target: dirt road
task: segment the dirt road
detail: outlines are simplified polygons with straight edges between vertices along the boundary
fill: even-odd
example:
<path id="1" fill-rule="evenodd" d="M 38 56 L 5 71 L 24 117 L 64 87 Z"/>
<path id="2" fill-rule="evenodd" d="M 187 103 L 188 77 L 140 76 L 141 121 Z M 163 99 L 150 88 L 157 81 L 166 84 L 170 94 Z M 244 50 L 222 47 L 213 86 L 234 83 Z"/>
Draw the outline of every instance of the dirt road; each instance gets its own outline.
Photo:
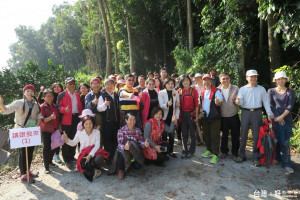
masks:
<path id="1" fill-rule="evenodd" d="M 259 199 L 258 196 L 262 199 L 286 199 L 287 194 L 282 194 L 299 188 L 299 165 L 300 167 L 299 157 L 295 158 L 298 163 L 292 163 L 297 170 L 294 175 L 286 175 L 279 165 L 271 166 L 268 173 L 266 167 L 261 167 L 257 168 L 253 167 L 251 159 L 251 152 L 248 151 L 248 161 L 238 164 L 231 160 L 230 156 L 214 165 L 210 164 L 208 158 L 201 158 L 201 153 L 205 152 L 205 146 L 198 147 L 195 156 L 190 159 L 181 159 L 179 153 L 177 158 L 172 158 L 166 163 L 167 167 L 158 167 L 154 165 L 149 165 L 145 166 L 145 171 L 141 176 L 135 171 L 129 172 L 124 180 L 118 180 L 116 176 L 108 176 L 105 171 L 100 177 L 91 183 L 86 180 L 83 175 L 78 172 L 70 171 L 62 165 L 55 169 L 52 174 L 44 174 L 41 163 L 38 165 L 40 176 L 35 184 L 29 186 L 20 183 L 18 178 L 9 183 L 0 184 L 0 199 L 23 199 L 54 199 L 58 200 L 65 199 L 110 199 L 114 200 L 121 199 L 201 199 L 243 199 Z M 180 152 L 181 148 L 175 145 L 175 151 Z M 280 191 L 281 195 L 275 194 L 275 189 L 277 193 Z"/>

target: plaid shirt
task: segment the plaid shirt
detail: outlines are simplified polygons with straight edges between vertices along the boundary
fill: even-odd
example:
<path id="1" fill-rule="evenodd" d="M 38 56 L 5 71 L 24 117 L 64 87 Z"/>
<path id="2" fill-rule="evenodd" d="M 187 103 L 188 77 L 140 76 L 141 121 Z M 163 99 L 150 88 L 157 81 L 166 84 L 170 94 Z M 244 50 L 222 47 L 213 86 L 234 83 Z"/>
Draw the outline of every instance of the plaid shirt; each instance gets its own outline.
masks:
<path id="1" fill-rule="evenodd" d="M 129 130 L 127 125 L 126 125 L 120 129 L 119 130 L 117 135 L 118 139 L 118 149 L 120 150 L 124 150 L 124 147 L 127 142 L 128 141 L 132 141 L 138 144 L 142 147 L 146 146 L 145 145 L 141 130 L 139 128 L 135 127 L 134 128 L 132 131 Z"/>

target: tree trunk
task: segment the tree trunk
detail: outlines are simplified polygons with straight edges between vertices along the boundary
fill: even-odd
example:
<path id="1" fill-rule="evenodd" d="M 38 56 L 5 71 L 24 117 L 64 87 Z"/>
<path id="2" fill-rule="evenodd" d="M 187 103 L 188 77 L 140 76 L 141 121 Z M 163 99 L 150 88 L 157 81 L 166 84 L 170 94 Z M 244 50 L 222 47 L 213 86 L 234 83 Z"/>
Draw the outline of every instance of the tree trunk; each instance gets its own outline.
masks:
<path id="1" fill-rule="evenodd" d="M 245 72 L 246 74 L 245 70 L 246 68 L 245 64 L 246 66 L 245 53 L 245 46 L 244 37 L 242 34 L 240 37 L 240 50 L 239 48 L 240 54 L 240 64 L 239 75 L 240 73 L 239 79 L 238 81 L 240 86 L 241 86 L 245 84 Z"/>
<path id="2" fill-rule="evenodd" d="M 193 47 L 193 26 L 192 17 L 191 4 L 191 0 L 187 0 L 187 17 L 188 33 L 188 37 L 189 49 L 190 51 Z"/>
<path id="3" fill-rule="evenodd" d="M 118 55 L 117 44 L 115 35 L 115 31 L 114 26 L 112 21 L 110 12 L 109 7 L 106 2 L 106 0 L 104 0 L 104 4 L 108 14 L 110 24 L 112 32 L 114 46 L 115 60 L 115 73 L 118 74 L 120 73 L 119 66 Z"/>
<path id="4" fill-rule="evenodd" d="M 105 11 L 102 0 L 98 0 L 99 5 L 99 9 L 103 20 L 105 33 L 106 45 L 106 59 L 107 57 L 106 64 L 106 77 L 108 77 L 111 73 L 112 75 L 112 55 L 110 39 L 110 34 L 107 19 Z"/>
<path id="5" fill-rule="evenodd" d="M 180 2 L 181 1 L 177 0 L 178 8 L 177 12 L 178 10 L 179 21 L 180 26 L 182 29 L 182 20 L 180 6 Z"/>
<path id="6" fill-rule="evenodd" d="M 264 50 L 263 51 L 264 35 L 264 21 L 261 17 L 260 19 L 260 23 L 259 34 L 259 46 L 257 54 L 258 61 L 258 65 L 261 65 L 262 63 L 263 54 Z"/>
<path id="7" fill-rule="evenodd" d="M 137 71 L 135 69 L 134 63 L 133 52 L 132 39 L 130 25 L 128 17 L 127 7 L 126 5 L 126 1 L 123 1 L 124 7 L 125 17 L 127 30 L 128 38 L 129 51 L 130 63 L 130 73 Z"/>
<path id="8" fill-rule="evenodd" d="M 273 26 L 275 25 L 276 21 L 277 20 L 273 17 L 274 13 L 271 13 L 267 20 L 268 24 L 268 38 L 269 50 L 269 54 L 270 68 L 273 70 L 280 67 L 281 65 L 280 51 L 280 47 L 278 39 L 278 37 L 275 38 L 274 35 L 274 30 Z"/>
<path id="9" fill-rule="evenodd" d="M 164 65 L 169 66 L 167 65 L 166 54 L 166 39 L 165 34 L 165 30 L 163 27 L 163 53 Z"/>

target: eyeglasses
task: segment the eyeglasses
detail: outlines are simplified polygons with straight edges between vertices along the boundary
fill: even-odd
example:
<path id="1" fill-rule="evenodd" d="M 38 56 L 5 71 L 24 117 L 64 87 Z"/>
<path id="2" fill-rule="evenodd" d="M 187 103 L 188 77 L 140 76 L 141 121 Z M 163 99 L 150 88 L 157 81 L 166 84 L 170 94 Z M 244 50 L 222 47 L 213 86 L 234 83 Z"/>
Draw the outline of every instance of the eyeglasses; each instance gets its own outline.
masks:
<path id="1" fill-rule="evenodd" d="M 132 79 L 130 79 L 126 81 L 130 81 L 130 82 L 135 80 Z"/>
<path id="2" fill-rule="evenodd" d="M 72 83 L 68 83 L 68 85 L 75 85 L 77 83 L 74 82 L 70 82 Z"/>
<path id="3" fill-rule="evenodd" d="M 92 82 L 92 85 L 100 85 L 100 83 L 98 82 Z"/>
<path id="4" fill-rule="evenodd" d="M 229 80 L 229 78 L 222 78 L 222 80 Z"/>

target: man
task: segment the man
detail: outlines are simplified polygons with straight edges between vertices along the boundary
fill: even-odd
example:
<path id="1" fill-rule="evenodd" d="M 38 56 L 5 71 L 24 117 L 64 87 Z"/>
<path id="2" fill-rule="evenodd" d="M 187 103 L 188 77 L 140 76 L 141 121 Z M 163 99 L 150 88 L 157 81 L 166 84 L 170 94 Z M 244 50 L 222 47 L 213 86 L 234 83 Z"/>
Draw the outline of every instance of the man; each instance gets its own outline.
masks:
<path id="1" fill-rule="evenodd" d="M 154 76 L 154 80 L 156 78 L 159 78 L 159 73 L 155 71 L 153 72 Z"/>
<path id="2" fill-rule="evenodd" d="M 134 72 L 132 74 L 134 77 L 134 87 L 137 87 L 138 85 L 137 74 L 138 73 Z"/>
<path id="3" fill-rule="evenodd" d="M 112 159 L 115 153 L 115 151 L 117 147 L 117 133 L 120 127 L 120 112 L 118 96 L 117 95 L 114 91 L 114 80 L 112 79 L 106 79 L 104 83 L 105 87 L 105 89 L 102 93 L 99 99 L 98 106 L 97 104 L 97 109 L 102 115 L 102 119 L 103 125 L 102 130 L 104 149 L 110 153 L 110 159 Z"/>
<path id="4" fill-rule="evenodd" d="M 79 115 L 81 114 L 82 110 L 82 105 L 80 101 L 80 95 L 75 90 L 75 85 L 76 83 L 74 78 L 72 77 L 68 77 L 65 81 L 66 90 L 62 92 L 58 95 L 57 102 L 58 109 L 62 116 L 61 118 L 62 130 L 67 134 L 68 138 L 73 139 L 76 133 L 77 129 L 77 125 L 79 122 Z M 71 161 L 75 161 L 76 159 L 74 158 L 75 154 L 75 151 L 76 147 L 72 147 L 66 144 L 65 143 L 62 147 L 62 153 L 65 164 L 68 168 L 72 168 L 72 164 Z"/>
<path id="5" fill-rule="evenodd" d="M 87 94 L 85 98 L 85 101 L 86 109 L 90 109 L 95 115 L 95 121 L 96 129 L 101 130 L 102 121 L 102 117 L 100 112 L 97 109 L 98 102 L 101 95 L 101 79 L 96 77 L 90 80 L 90 86 L 92 90 L 92 91 Z M 101 137 L 102 139 L 102 136 Z M 101 143 L 102 145 L 102 142 Z"/>
<path id="6" fill-rule="evenodd" d="M 209 70 L 210 77 L 211 75 L 212 84 L 213 86 L 218 87 L 220 85 L 219 76 L 218 78 L 216 69 L 212 68 Z"/>
<path id="7" fill-rule="evenodd" d="M 137 89 L 139 93 L 143 91 L 146 87 L 145 86 L 145 77 L 142 75 L 141 74 L 138 78 L 138 82 L 140 84 L 135 88 Z"/>
<path id="8" fill-rule="evenodd" d="M 260 154 L 256 147 L 257 147 L 259 129 L 262 122 L 262 104 L 263 104 L 268 116 L 268 120 L 271 121 L 272 113 L 270 107 L 269 101 L 268 100 L 268 96 L 264 87 L 257 85 L 258 74 L 256 70 L 248 70 L 246 74 L 246 79 L 248 82 L 248 84 L 240 88 L 238 95 L 235 102 L 238 106 L 239 104 L 242 108 L 241 119 L 241 138 L 239 151 L 239 155 L 236 161 L 239 163 L 246 160 L 245 149 L 248 136 L 248 131 L 251 124 L 253 139 L 253 163 L 255 167 L 261 166 L 259 160 Z"/>
<path id="9" fill-rule="evenodd" d="M 148 79 L 151 78 L 153 79 L 154 77 L 153 73 L 150 71 L 149 73 L 148 71 L 147 77 Z"/>
<path id="10" fill-rule="evenodd" d="M 223 97 L 221 93 L 217 88 L 212 85 L 212 80 L 209 74 L 205 74 L 202 79 L 203 79 L 205 88 L 201 92 L 202 106 L 201 113 L 204 114 L 203 123 L 204 140 L 206 144 L 207 150 L 206 152 L 202 154 L 202 157 L 207 157 L 212 156 L 210 163 L 215 164 L 218 162 L 219 149 L 220 143 L 220 135 L 221 123 L 220 106 L 222 105 Z"/>
<path id="11" fill-rule="evenodd" d="M 164 67 L 160 70 L 160 74 L 161 78 L 160 78 L 163 83 L 164 83 L 164 82 L 168 77 L 168 73 L 166 68 Z"/>
<path id="12" fill-rule="evenodd" d="M 228 140 L 229 130 L 231 130 L 232 146 L 232 159 L 236 161 L 238 156 L 239 145 L 240 131 L 240 122 L 238 112 L 238 107 L 235 103 L 237 93 L 238 95 L 239 88 L 236 86 L 230 83 L 230 77 L 228 73 L 224 72 L 222 72 L 219 77 L 220 79 L 221 84 L 218 88 L 222 91 L 223 99 L 224 99 L 221 108 L 221 129 L 222 133 L 221 142 L 221 151 L 222 153 L 220 157 L 224 160 L 227 156 L 229 151 L 228 146 Z"/>
<path id="13" fill-rule="evenodd" d="M 134 76 L 131 74 L 127 75 L 126 75 L 125 79 L 126 81 L 126 85 L 120 90 L 119 94 L 120 98 L 119 97 L 120 104 L 121 114 L 125 116 L 128 113 L 133 113 L 136 117 L 136 127 L 141 128 L 141 123 L 140 118 L 138 114 L 139 108 L 138 104 L 139 96 L 138 90 L 134 88 Z M 125 121 L 123 119 L 122 125 L 125 125 Z"/>

